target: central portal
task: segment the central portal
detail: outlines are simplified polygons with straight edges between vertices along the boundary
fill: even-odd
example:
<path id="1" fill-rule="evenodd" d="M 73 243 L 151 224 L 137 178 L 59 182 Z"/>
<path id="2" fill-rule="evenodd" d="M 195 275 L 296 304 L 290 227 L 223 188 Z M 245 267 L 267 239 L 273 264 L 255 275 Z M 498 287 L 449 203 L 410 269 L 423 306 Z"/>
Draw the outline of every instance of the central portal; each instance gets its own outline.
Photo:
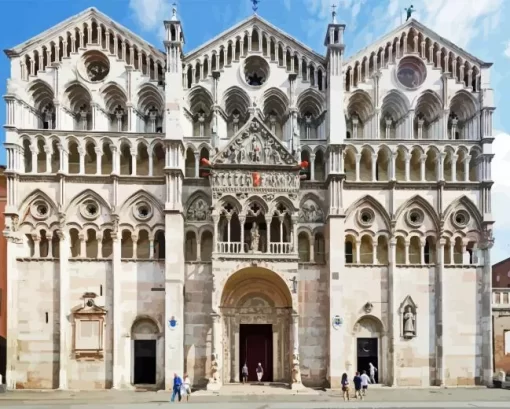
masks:
<path id="1" fill-rule="evenodd" d="M 242 367 L 246 362 L 248 369 L 248 381 L 257 381 L 256 369 L 259 363 L 262 363 L 263 373 L 262 382 L 273 382 L 273 332 L 271 324 L 240 324 L 240 360 L 239 375 L 242 380 Z"/>

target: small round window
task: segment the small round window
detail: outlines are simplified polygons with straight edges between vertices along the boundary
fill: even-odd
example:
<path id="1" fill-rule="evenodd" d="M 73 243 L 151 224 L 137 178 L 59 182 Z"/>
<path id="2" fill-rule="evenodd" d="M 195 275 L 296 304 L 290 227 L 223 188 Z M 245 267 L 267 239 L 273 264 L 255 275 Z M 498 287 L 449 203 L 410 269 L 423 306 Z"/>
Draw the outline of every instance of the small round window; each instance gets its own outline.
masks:
<path id="1" fill-rule="evenodd" d="M 420 226 L 423 222 L 424 220 L 424 216 L 423 212 L 419 209 L 412 209 L 408 214 L 408 222 L 411 226 L 416 227 Z"/>
<path id="2" fill-rule="evenodd" d="M 99 215 L 100 213 L 100 209 L 99 205 L 96 201 L 92 199 L 88 199 L 82 204 L 81 209 L 81 213 L 84 218 L 88 220 L 92 220 L 96 219 Z"/>
<path id="3" fill-rule="evenodd" d="M 426 78 L 426 67 L 422 61 L 414 57 L 404 57 L 400 62 L 397 68 L 396 74 L 398 80 L 400 84 L 409 89 L 415 89 L 421 86 L 424 82 Z"/>
<path id="4" fill-rule="evenodd" d="M 39 216 L 44 217 L 48 214 L 48 208 L 46 204 L 39 204 L 38 206 L 37 204 L 36 210 Z"/>
<path id="5" fill-rule="evenodd" d="M 371 225 L 374 221 L 375 217 L 375 215 L 372 209 L 367 208 L 360 210 L 359 214 L 358 219 L 359 217 L 359 223 L 363 226 L 367 227 Z"/>
<path id="6" fill-rule="evenodd" d="M 133 210 L 134 215 L 137 220 L 144 221 L 150 219 L 152 216 L 152 207 L 146 202 L 145 201 L 137 203 Z"/>
<path id="7" fill-rule="evenodd" d="M 465 211 L 463 210 L 459 210 L 454 214 L 453 219 L 454 223 L 457 227 L 462 228 L 466 226 L 469 222 L 470 218 L 469 219 L 469 214 Z"/>
<path id="8" fill-rule="evenodd" d="M 36 202 L 31 205 L 30 210 L 31 213 L 34 218 L 38 220 L 42 220 L 47 219 L 50 215 L 50 209 L 48 205 L 45 201 L 41 200 L 37 200 Z"/>

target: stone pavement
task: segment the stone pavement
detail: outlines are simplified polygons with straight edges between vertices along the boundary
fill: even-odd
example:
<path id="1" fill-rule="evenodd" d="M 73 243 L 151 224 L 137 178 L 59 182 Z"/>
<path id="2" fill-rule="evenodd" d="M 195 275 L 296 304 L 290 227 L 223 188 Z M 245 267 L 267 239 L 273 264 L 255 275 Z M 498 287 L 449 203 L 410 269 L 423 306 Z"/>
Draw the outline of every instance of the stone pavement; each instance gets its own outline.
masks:
<path id="1" fill-rule="evenodd" d="M 236 409 L 241 407 L 245 409 L 280 409 L 366 407 L 395 408 L 399 407 L 418 408 L 446 407 L 451 408 L 481 407 L 510 408 L 510 389 L 465 388 L 426 388 L 421 389 L 374 387 L 370 388 L 365 400 L 360 402 L 353 399 L 349 402 L 343 402 L 341 391 L 331 390 L 312 390 L 297 393 L 286 388 L 280 387 L 252 385 L 227 385 L 215 394 L 204 391 L 196 391 L 192 395 L 187 408 L 220 409 Z M 0 408 L 21 407 L 53 408 L 57 406 L 61 408 L 83 405 L 87 408 L 125 408 L 136 407 L 143 409 L 167 405 L 170 398 L 170 391 L 149 392 L 121 391 L 108 390 L 102 391 L 30 391 L 17 390 L 0 395 Z"/>

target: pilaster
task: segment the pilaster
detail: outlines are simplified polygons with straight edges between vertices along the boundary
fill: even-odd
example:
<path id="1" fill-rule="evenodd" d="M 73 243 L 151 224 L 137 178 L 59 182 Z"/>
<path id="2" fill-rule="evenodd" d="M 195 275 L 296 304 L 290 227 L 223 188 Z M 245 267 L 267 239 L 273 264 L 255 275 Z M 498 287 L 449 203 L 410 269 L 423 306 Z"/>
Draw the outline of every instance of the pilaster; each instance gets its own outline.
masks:
<path id="1" fill-rule="evenodd" d="M 59 262 L 59 312 L 60 316 L 59 321 L 60 342 L 59 361 L 59 389 L 64 390 L 68 389 L 68 380 L 69 354 L 70 356 L 69 346 L 72 341 L 68 316 L 70 312 L 69 298 L 70 288 L 69 265 L 70 247 L 69 235 L 65 233 L 63 224 L 58 232 L 59 242 L 59 253 L 60 257 Z M 64 214 L 60 218 L 65 219 Z"/>

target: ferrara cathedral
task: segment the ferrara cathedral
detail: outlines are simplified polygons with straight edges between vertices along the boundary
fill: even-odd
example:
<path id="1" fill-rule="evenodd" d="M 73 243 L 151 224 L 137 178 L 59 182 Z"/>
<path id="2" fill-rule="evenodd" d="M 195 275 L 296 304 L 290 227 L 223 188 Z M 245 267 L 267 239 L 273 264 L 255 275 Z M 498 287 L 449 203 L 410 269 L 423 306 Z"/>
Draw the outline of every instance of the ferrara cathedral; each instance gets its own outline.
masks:
<path id="1" fill-rule="evenodd" d="M 345 26 L 333 15 L 324 35 L 324 53 L 318 53 L 255 14 L 193 50 L 184 49 L 186 37 L 176 8 L 164 22 L 164 48 L 152 45 L 92 7 L 7 51 L 11 67 L 5 98 L 8 195 L 5 235 L 8 239 L 8 325 L 6 382 L 9 389 L 129 389 L 142 385 L 158 389 L 171 388 L 174 373 L 188 373 L 193 385 L 216 390 L 227 384 L 240 382 L 243 364 L 249 368 L 249 380 L 255 380 L 258 362 L 264 367 L 263 382 L 283 382 L 295 389 L 316 386 L 338 388 L 342 374 L 377 367 L 377 382 L 388 386 L 487 385 L 492 379 L 491 276 L 490 250 L 492 246 L 491 177 L 494 99 L 490 81 L 490 63 L 484 62 L 412 19 L 346 59 Z"/>

